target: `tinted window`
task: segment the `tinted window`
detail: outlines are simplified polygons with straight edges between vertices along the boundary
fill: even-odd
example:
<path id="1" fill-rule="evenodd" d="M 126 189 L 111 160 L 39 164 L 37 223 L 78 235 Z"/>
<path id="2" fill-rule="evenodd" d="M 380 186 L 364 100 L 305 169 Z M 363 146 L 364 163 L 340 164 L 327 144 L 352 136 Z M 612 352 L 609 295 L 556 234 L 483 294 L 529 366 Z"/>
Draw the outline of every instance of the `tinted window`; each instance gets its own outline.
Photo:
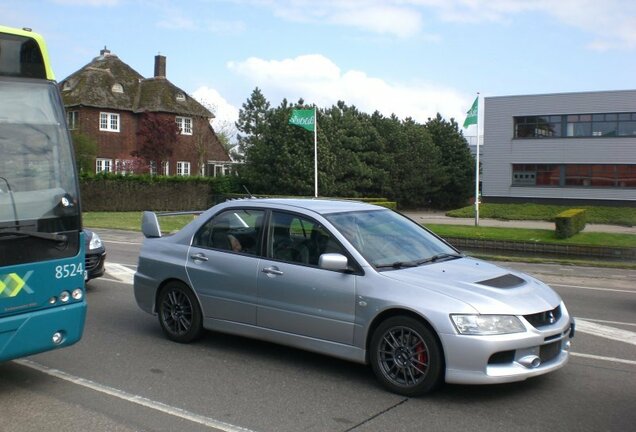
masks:
<path id="1" fill-rule="evenodd" d="M 344 249 L 322 225 L 307 217 L 289 213 L 274 211 L 272 215 L 269 232 L 269 244 L 268 256 L 278 260 L 316 266 L 318 265 L 320 255 L 326 253 L 336 253 L 345 254 Z"/>
<path id="2" fill-rule="evenodd" d="M 218 249 L 255 255 L 260 255 L 261 236 L 264 212 L 262 210 L 242 209 L 233 209 L 222 212 L 216 215 L 202 226 L 196 234 L 192 245 L 205 248 Z"/>
<path id="3" fill-rule="evenodd" d="M 21 36 L 11 35 L 0 33 L 0 75 L 30 78 L 46 79 L 46 74 L 43 60 L 39 45 L 33 39 Z"/>

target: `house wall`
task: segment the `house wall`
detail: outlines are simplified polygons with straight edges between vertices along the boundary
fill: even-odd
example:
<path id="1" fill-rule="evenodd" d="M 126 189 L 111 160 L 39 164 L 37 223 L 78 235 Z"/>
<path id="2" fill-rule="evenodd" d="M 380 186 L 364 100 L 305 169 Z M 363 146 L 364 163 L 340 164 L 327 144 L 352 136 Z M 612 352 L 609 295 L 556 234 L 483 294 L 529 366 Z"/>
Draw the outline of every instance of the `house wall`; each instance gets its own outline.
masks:
<path id="1" fill-rule="evenodd" d="M 137 133 L 142 115 L 127 111 L 83 107 L 79 108 L 69 108 L 70 111 L 79 111 L 78 127 L 76 131 L 86 135 L 95 140 L 98 147 L 97 158 L 111 159 L 114 165 L 114 160 L 132 159 L 131 153 L 141 147 L 137 142 Z M 193 119 L 193 135 L 179 135 L 173 150 L 173 154 L 169 159 L 169 171 L 170 175 L 176 175 L 178 161 L 185 161 L 190 162 L 190 175 L 198 175 L 200 171 L 200 163 L 205 164 L 208 160 L 229 161 L 228 157 L 214 132 L 205 118 L 194 118 Z M 99 126 L 101 112 L 120 114 L 120 132 L 108 131 L 100 131 Z M 168 121 L 175 121 L 176 114 L 162 114 L 161 117 Z"/>
<path id="2" fill-rule="evenodd" d="M 482 194 L 484 202 L 515 200 L 539 201 L 544 200 L 567 200 L 603 202 L 608 201 L 618 201 L 636 204 L 636 188 L 586 187 L 560 187 L 512 186 L 512 164 L 522 163 L 531 164 L 636 164 L 636 137 L 534 138 L 514 138 L 514 116 L 527 116 L 600 113 L 636 112 L 636 91 L 600 92 L 498 97 L 485 98 L 484 137 L 485 156 L 482 167 Z"/>

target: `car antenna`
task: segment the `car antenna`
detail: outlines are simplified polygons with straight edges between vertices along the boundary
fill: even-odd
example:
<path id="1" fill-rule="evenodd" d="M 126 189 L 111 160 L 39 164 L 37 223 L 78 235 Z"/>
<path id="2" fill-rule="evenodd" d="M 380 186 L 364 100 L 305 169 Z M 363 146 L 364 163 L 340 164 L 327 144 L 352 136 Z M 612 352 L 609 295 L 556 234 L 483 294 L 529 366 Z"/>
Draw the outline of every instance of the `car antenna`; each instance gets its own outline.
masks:
<path id="1" fill-rule="evenodd" d="M 244 189 L 247 193 L 250 196 L 248 197 L 253 199 L 255 198 L 248 189 L 245 185 L 242 185 Z"/>

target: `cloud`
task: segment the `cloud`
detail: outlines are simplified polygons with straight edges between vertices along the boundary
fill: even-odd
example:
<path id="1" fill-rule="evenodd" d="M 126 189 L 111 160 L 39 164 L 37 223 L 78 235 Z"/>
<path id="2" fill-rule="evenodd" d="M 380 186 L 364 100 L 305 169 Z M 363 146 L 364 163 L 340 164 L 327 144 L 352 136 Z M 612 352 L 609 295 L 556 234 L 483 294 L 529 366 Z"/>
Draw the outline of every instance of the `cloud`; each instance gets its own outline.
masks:
<path id="1" fill-rule="evenodd" d="M 193 92 L 192 96 L 198 101 L 209 109 L 214 113 L 215 117 L 212 122 L 213 127 L 217 132 L 220 131 L 227 133 L 230 138 L 234 136 L 236 132 L 234 124 L 238 118 L 239 110 L 231 104 L 215 89 L 203 85 Z"/>
<path id="2" fill-rule="evenodd" d="M 472 102 L 472 97 L 464 95 L 453 89 L 430 83 L 419 82 L 413 83 L 391 83 L 379 78 L 370 76 L 363 71 L 353 70 L 343 71 L 331 60 L 319 54 L 312 54 L 281 60 L 266 60 L 254 57 L 238 62 L 229 62 L 226 66 L 232 71 L 248 80 L 251 85 L 260 87 L 268 99 L 284 97 L 293 102 L 302 97 L 307 103 L 314 103 L 320 107 L 328 107 L 341 100 L 350 105 L 355 105 L 364 112 L 371 113 L 377 110 L 387 116 L 394 114 L 401 118 L 411 117 L 422 123 L 439 112 L 446 118 L 453 118 L 463 121 L 463 115 Z"/>
<path id="3" fill-rule="evenodd" d="M 636 48 L 636 2 L 621 0 L 467 0 L 323 0 L 319 1 L 311 0 L 232 0 L 253 6 L 269 8 L 279 18 L 294 22 L 323 23 L 354 28 L 368 32 L 404 38 L 422 36 L 424 30 L 423 17 L 435 16 L 446 22 L 480 23 L 487 22 L 508 24 L 523 14 L 536 14 L 536 19 L 541 20 L 541 16 L 550 17 L 568 26 L 580 29 L 591 35 L 590 41 L 580 43 L 596 50 Z"/>

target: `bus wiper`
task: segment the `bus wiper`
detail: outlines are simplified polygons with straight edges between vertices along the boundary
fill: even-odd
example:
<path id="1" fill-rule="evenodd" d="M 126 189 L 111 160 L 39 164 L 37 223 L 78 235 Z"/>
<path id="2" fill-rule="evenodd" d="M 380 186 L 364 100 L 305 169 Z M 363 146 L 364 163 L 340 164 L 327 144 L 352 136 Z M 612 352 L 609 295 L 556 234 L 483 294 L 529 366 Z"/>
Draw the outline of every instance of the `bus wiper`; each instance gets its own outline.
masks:
<path id="1" fill-rule="evenodd" d="M 462 258 L 464 256 L 460 254 L 448 253 L 439 253 L 431 257 L 421 260 L 417 262 L 417 265 L 421 265 L 429 263 L 432 263 L 443 260 L 454 259 Z"/>
<path id="2" fill-rule="evenodd" d="M 4 230 L 0 232 L 0 237 L 11 236 L 26 236 L 48 240 L 58 242 L 66 242 L 69 238 L 65 235 L 52 233 L 31 231 Z"/>

